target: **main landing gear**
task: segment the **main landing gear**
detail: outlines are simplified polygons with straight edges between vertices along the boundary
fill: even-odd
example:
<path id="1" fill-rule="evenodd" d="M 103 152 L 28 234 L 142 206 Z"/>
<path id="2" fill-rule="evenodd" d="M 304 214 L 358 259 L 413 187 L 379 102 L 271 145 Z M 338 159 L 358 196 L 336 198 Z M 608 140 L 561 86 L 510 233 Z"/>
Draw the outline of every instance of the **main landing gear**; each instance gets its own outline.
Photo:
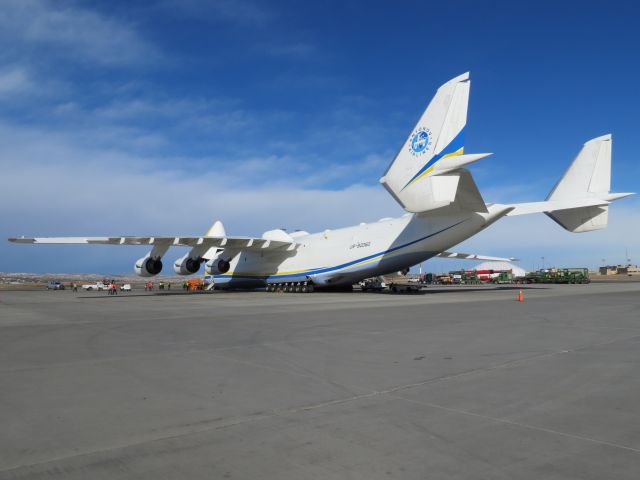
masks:
<path id="1" fill-rule="evenodd" d="M 313 292 L 313 285 L 308 282 L 286 282 L 284 283 L 271 283 L 267 285 L 266 290 L 268 292 L 276 292 L 281 293 L 285 292 L 290 293 L 308 293 Z"/>

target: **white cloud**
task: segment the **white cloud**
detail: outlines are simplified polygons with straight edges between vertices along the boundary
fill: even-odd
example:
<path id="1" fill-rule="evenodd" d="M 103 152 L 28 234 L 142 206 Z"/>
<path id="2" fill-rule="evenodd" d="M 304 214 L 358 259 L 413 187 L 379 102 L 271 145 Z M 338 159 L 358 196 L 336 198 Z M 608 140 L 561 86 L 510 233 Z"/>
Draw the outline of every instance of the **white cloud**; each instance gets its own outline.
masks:
<path id="1" fill-rule="evenodd" d="M 115 149 L 94 149 L 80 146 L 71 138 L 33 129 L 25 129 L 0 125 L 0 156 L 3 160 L 3 174 L 0 180 L 0 211 L 5 221 L 3 227 L 29 233 L 37 233 L 34 229 L 54 230 L 57 235 L 69 230 L 73 233 L 97 234 L 119 229 L 119 233 L 134 233 L 139 230 L 184 233 L 197 233 L 219 216 L 229 221 L 237 233 L 256 233 L 274 226 L 314 229 L 343 226 L 353 222 L 375 219 L 399 210 L 378 185 L 368 187 L 356 185 L 337 191 L 297 186 L 300 182 L 272 182 L 265 173 L 277 173 L 282 161 L 293 161 L 276 157 L 256 158 L 240 163 L 226 163 L 223 169 L 213 163 L 208 169 L 168 168 L 166 160 L 137 156 Z M 241 177 L 249 177 L 246 182 L 237 183 Z M 182 160 L 175 165 L 185 165 Z"/>
<path id="2" fill-rule="evenodd" d="M 229 233 L 239 235 L 258 235 L 271 228 L 305 229 L 313 231 L 344 226 L 402 213 L 380 186 L 355 186 L 336 191 L 286 185 L 253 187 L 238 185 L 233 179 L 240 175 L 257 175 L 240 164 L 236 171 L 228 172 L 211 169 L 207 171 L 194 170 L 191 174 L 163 169 L 159 162 L 112 150 L 98 151 L 67 144 L 45 134 L 36 140 L 36 132 L 4 131 L 0 130 L 0 156 L 3 160 L 0 193 L 1 237 L 23 235 L 90 235 L 201 234 L 217 219 L 223 220 Z M 144 253 L 141 249 L 127 248 L 121 251 L 80 248 L 38 249 L 3 242 L 0 246 L 0 271 L 44 271 L 48 270 L 125 272 L 130 270 L 132 262 Z M 16 140 L 12 143 L 2 142 L 10 136 Z M 180 252 L 171 252 L 168 257 L 178 256 Z"/>
<path id="3" fill-rule="evenodd" d="M 11 50 L 18 54 L 33 47 L 55 52 L 56 58 L 65 57 L 80 61 L 88 61 L 94 64 L 113 65 L 133 65 L 141 63 L 146 64 L 158 58 L 158 51 L 140 36 L 133 26 L 115 18 L 110 18 L 93 11 L 69 4 L 44 0 L 4 0 L 0 12 L 0 35 L 5 45 L 11 45 Z M 4 55 L 9 55 L 5 50 Z"/>
<path id="4" fill-rule="evenodd" d="M 289 177 L 278 175 L 284 167 L 304 164 L 295 157 L 253 157 L 245 161 L 225 162 L 213 159 L 207 166 L 202 160 L 195 167 L 189 167 L 190 159 L 176 159 L 174 169 L 168 160 L 133 154 L 128 141 L 117 149 L 117 137 L 105 139 L 106 148 L 91 147 L 69 134 L 0 124 L 0 157 L 3 166 L 0 181 L 0 236 L 30 235 L 200 234 L 216 219 L 223 219 L 230 233 L 241 235 L 258 235 L 271 228 L 283 227 L 316 231 L 402 214 L 402 210 L 379 185 L 353 185 L 340 189 L 321 189 L 323 170 L 294 170 Z M 574 266 L 597 266 L 603 258 L 612 263 L 622 262 L 627 247 L 636 262 L 640 253 L 640 202 L 634 198 L 614 203 L 611 208 L 609 229 L 576 235 L 565 231 L 542 214 L 505 218 L 455 248 L 460 251 L 490 255 L 520 257 L 525 268 L 539 266 L 544 255 L 547 265 Z M 139 252 L 134 248 L 112 256 L 110 249 L 106 258 L 96 259 L 94 249 L 61 249 L 57 262 L 65 257 L 65 269 L 79 271 L 113 265 L 113 271 L 127 271 Z M 59 255 L 47 249 L 40 250 L 3 243 L 0 247 L 0 270 L 37 270 L 52 264 L 48 255 Z M 326 176 L 350 176 L 359 169 L 383 172 L 386 158 L 373 155 L 361 163 L 324 171 Z M 424 266 L 428 271 L 470 267 L 472 263 L 435 260 Z"/>
<path id="5" fill-rule="evenodd" d="M 12 67 L 0 70 L 0 97 L 11 96 L 17 94 L 22 94 L 33 89 L 33 83 L 25 68 L 19 67 Z"/>
<path id="6" fill-rule="evenodd" d="M 625 259 L 625 249 L 629 250 L 635 262 L 640 263 L 640 200 L 634 197 L 614 202 L 610 207 L 608 228 L 602 230 L 585 233 L 572 233 L 565 230 L 543 214 L 538 214 L 509 217 L 500 220 L 475 236 L 459 245 L 456 250 L 497 256 L 516 257 L 522 260 L 520 264 L 527 269 L 540 268 L 544 256 L 545 266 L 582 267 L 595 267 L 601 265 L 604 258 L 607 263 L 623 263 Z"/>

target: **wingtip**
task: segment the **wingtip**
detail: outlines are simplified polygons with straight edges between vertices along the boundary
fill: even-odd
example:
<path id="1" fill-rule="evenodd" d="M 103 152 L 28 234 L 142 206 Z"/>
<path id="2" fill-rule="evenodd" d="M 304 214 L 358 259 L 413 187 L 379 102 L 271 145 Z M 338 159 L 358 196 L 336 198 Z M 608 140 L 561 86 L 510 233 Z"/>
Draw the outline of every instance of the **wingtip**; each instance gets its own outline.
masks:
<path id="1" fill-rule="evenodd" d="M 610 193 L 606 195 L 605 195 L 603 199 L 608 202 L 610 202 L 624 198 L 636 194 L 635 192 L 625 192 L 621 193 Z"/>
<path id="2" fill-rule="evenodd" d="M 35 243 L 35 239 L 29 237 L 25 237 L 23 236 L 21 237 L 11 237 L 7 238 L 7 241 L 13 243 Z"/>

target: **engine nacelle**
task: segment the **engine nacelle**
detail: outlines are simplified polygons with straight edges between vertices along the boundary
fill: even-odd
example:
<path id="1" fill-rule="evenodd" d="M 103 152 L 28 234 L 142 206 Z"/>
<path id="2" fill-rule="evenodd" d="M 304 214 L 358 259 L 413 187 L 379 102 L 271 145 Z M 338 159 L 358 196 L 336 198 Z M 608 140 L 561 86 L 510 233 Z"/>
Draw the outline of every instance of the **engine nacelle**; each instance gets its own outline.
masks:
<path id="1" fill-rule="evenodd" d="M 223 259 L 217 256 L 212 259 L 206 262 L 205 266 L 205 270 L 207 274 L 211 275 L 215 275 L 224 274 L 228 272 L 230 268 L 230 263 L 226 260 Z"/>
<path id="2" fill-rule="evenodd" d="M 136 274 L 142 277 L 149 277 L 154 276 L 160 273 L 162 269 L 163 265 L 160 257 L 154 258 L 146 256 L 135 262 L 134 270 Z"/>
<path id="3" fill-rule="evenodd" d="M 180 275 L 190 275 L 194 274 L 198 272 L 200 268 L 200 264 L 202 263 L 202 259 L 198 258 L 191 258 L 188 254 L 180 258 L 175 261 L 173 267 L 175 272 Z"/>

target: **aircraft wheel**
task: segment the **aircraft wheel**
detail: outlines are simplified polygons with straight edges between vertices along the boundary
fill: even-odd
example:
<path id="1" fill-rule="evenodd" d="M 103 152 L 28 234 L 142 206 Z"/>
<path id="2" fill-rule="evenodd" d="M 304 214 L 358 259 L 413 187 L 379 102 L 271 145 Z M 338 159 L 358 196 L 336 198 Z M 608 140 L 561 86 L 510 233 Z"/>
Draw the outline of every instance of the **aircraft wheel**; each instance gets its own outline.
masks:
<path id="1" fill-rule="evenodd" d="M 303 293 L 307 293 L 308 291 L 308 286 L 305 284 L 304 284 L 300 287 L 301 289 L 299 290 Z"/>

